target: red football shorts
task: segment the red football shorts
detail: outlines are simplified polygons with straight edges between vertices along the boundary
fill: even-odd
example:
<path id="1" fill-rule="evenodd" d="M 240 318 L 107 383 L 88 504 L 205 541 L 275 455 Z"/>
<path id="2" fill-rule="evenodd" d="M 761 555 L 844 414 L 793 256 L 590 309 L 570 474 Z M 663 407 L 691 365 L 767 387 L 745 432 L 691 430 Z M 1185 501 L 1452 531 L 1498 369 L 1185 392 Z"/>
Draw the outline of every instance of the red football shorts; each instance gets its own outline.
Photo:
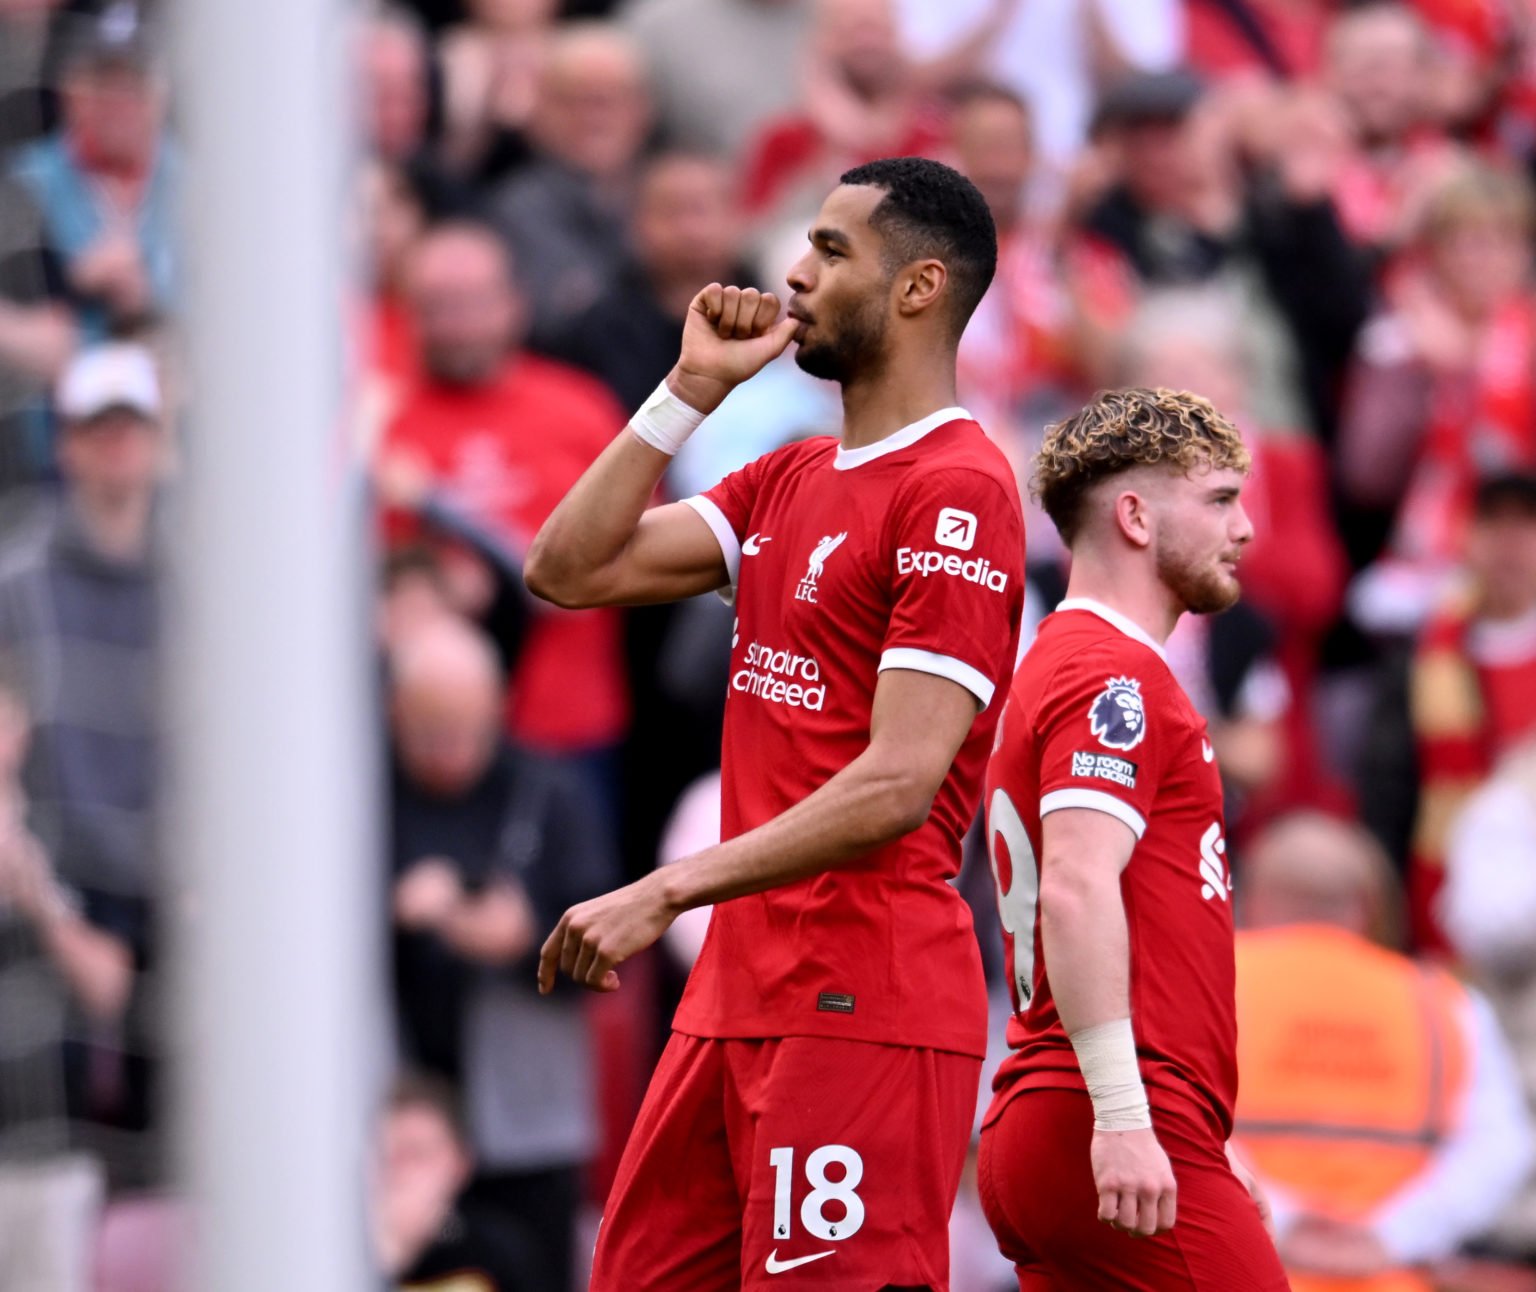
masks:
<path id="1" fill-rule="evenodd" d="M 948 1224 L 972 1128 L 982 1060 L 938 1051 L 832 1039 L 712 1040 L 674 1034 L 666 1047 L 621 1160 L 599 1233 L 589 1292 L 725 1292 L 762 1288 L 850 1292 L 874 1292 L 888 1285 L 948 1289 Z"/>
<path id="2" fill-rule="evenodd" d="M 1045 1089 L 1022 1092 L 990 1112 L 982 1134 L 978 1167 L 981 1202 L 1003 1254 L 1016 1263 L 1021 1292 L 1287 1292 L 1289 1285 L 1256 1206 L 1229 1167 L 1218 1125 L 1192 1102 L 1153 1093 L 1153 1126 L 1173 1168 L 1178 1188 L 1175 1228 L 1155 1238 L 1134 1237 L 1097 1220 L 1098 1201 L 1090 1164 L 1092 1108 L 1085 1092 Z"/>

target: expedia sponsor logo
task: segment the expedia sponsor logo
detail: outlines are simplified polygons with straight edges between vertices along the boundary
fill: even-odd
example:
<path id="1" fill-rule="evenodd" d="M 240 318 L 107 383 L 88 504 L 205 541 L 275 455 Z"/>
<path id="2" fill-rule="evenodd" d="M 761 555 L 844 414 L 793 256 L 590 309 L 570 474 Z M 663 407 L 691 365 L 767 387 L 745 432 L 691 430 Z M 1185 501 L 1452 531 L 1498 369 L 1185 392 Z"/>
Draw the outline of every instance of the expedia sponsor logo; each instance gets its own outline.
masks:
<path id="1" fill-rule="evenodd" d="M 732 690 L 757 697 L 769 702 L 814 711 L 823 710 L 827 688 L 821 680 L 819 665 L 815 658 L 773 648 L 755 641 L 749 645 L 741 668 L 734 672 L 731 682 Z"/>
<path id="2" fill-rule="evenodd" d="M 897 571 L 902 575 L 916 573 L 923 577 L 941 573 L 977 584 L 999 593 L 1005 590 L 1008 579 L 1008 573 L 993 568 L 986 558 L 964 559 L 953 553 L 946 554 L 935 551 L 916 551 L 904 547 L 897 550 Z"/>

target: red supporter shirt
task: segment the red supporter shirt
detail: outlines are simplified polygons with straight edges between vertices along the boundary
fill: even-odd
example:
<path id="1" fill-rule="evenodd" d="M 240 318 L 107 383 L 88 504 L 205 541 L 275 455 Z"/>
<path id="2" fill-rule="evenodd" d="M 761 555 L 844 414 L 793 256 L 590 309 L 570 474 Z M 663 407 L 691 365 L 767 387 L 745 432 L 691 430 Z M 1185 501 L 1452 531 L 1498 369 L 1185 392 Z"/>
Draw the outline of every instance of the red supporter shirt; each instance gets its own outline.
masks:
<path id="1" fill-rule="evenodd" d="M 1044 621 L 1012 684 L 986 786 L 988 840 L 998 884 L 1015 1013 L 1008 1025 L 1009 1053 L 994 1082 L 996 1110 L 1019 1089 L 1085 1089 L 1071 1043 L 1057 1013 L 1041 948 L 1038 905 L 1041 817 L 1056 809 L 1085 807 L 1104 811 L 1128 824 L 1139 840 L 1120 881 L 1129 932 L 1131 1013 L 1143 1079 L 1151 1090 L 1192 1096 L 1208 1105 L 1229 1135 L 1237 1086 L 1234 943 L 1229 871 L 1226 864 L 1221 785 L 1205 724 L 1168 668 L 1162 649 L 1130 619 L 1088 600 L 1069 600 Z"/>
<path id="2" fill-rule="evenodd" d="M 519 355 L 492 384 L 469 389 L 425 383 L 407 395 L 385 435 L 385 451 L 403 450 L 422 458 L 454 500 L 518 551 L 524 551 L 542 523 L 625 422 L 625 415 L 600 383 L 573 368 L 529 355 Z M 563 611 L 541 605 L 516 668 L 510 693 L 509 726 L 516 738 L 539 748 L 573 751 L 610 745 L 623 738 L 629 715 L 620 618 L 614 610 Z"/>
<path id="3" fill-rule="evenodd" d="M 715 532 L 730 569 L 737 611 L 723 739 L 722 838 L 733 838 L 776 817 L 814 791 L 866 749 L 878 673 L 891 667 L 948 677 L 974 694 L 981 709 L 922 826 L 909 835 L 807 880 L 718 905 L 673 1025 L 682 1034 L 717 1038 L 825 1036 L 985 1055 L 987 998 L 969 909 L 950 883 L 960 866 L 961 841 L 975 815 L 997 709 L 993 692 L 1006 681 L 1017 649 L 1023 594 L 1023 532 L 1019 496 L 1006 460 L 964 410 L 950 407 L 867 447 L 847 451 L 827 436 L 791 444 L 757 460 L 690 502 Z"/>

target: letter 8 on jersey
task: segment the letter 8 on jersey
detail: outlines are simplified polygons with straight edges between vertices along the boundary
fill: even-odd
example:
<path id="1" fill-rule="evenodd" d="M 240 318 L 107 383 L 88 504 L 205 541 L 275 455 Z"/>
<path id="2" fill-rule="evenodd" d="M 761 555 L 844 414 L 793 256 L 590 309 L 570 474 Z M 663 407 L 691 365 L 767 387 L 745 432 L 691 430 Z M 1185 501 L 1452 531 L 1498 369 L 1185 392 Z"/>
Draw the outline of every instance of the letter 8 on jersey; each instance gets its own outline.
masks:
<path id="1" fill-rule="evenodd" d="M 986 816 L 988 853 L 997 890 L 1000 920 L 1012 944 L 1012 971 L 1019 1013 L 1027 1012 L 1033 992 L 1035 926 L 1039 895 L 1039 876 L 1034 852 L 1021 816 L 1007 791 L 998 787 L 989 802 Z"/>
<path id="2" fill-rule="evenodd" d="M 810 1152 L 805 1164 L 805 1176 L 811 1188 L 802 1201 L 799 1214 L 801 1225 L 814 1237 L 828 1241 L 843 1241 L 857 1233 L 865 1221 L 865 1207 L 856 1190 L 862 1180 L 864 1169 L 862 1157 L 856 1150 L 844 1145 L 825 1145 Z M 769 1160 L 775 1174 L 775 1194 L 773 1234 L 776 1239 L 790 1237 L 792 1203 L 794 1152 L 792 1146 L 771 1149 Z M 838 1180 L 828 1180 L 827 1168 L 833 1165 L 841 1166 L 842 1174 Z M 841 1204 L 841 1216 L 828 1216 L 828 1204 Z"/>

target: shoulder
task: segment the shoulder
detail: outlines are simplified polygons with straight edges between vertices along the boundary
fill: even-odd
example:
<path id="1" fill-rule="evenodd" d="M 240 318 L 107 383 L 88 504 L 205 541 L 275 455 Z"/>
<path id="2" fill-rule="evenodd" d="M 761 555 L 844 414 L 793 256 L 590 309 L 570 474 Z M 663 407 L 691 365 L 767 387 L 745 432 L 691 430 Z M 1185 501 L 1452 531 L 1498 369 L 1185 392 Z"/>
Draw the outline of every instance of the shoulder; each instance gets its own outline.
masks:
<path id="1" fill-rule="evenodd" d="M 899 501 L 942 500 L 946 497 L 1005 507 L 1021 517 L 1022 511 L 1016 482 L 1005 458 L 974 423 L 956 423 L 956 435 L 930 453 L 919 453 L 911 459 L 895 494 Z"/>
<path id="2" fill-rule="evenodd" d="M 1020 671 L 1023 678 L 1032 681 L 1039 697 L 1039 710 L 1043 719 L 1081 710 L 1100 742 L 1111 748 L 1131 748 L 1146 735 L 1148 714 L 1169 709 L 1181 694 L 1164 660 L 1149 646 L 1096 621 L 1090 614 L 1068 612 L 1052 616 L 1027 654 Z"/>

